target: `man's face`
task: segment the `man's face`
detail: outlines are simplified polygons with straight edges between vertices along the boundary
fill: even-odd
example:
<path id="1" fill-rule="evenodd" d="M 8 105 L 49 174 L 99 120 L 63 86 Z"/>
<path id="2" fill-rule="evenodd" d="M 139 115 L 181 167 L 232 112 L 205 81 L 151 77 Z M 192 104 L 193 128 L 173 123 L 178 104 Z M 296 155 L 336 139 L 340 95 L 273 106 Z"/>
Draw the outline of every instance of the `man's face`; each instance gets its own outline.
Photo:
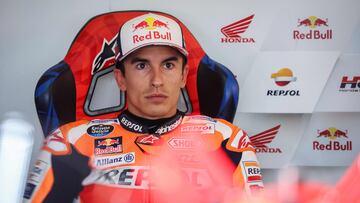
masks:
<path id="1" fill-rule="evenodd" d="M 126 57 L 124 61 L 125 72 L 124 76 L 118 68 L 114 70 L 116 80 L 121 90 L 126 91 L 128 110 L 132 113 L 143 118 L 154 119 L 164 118 L 173 116 L 176 112 L 178 99 L 180 94 L 181 88 L 185 86 L 188 70 L 187 64 L 183 69 L 183 59 L 181 54 L 175 49 L 168 46 L 148 46 L 138 50 Z"/>

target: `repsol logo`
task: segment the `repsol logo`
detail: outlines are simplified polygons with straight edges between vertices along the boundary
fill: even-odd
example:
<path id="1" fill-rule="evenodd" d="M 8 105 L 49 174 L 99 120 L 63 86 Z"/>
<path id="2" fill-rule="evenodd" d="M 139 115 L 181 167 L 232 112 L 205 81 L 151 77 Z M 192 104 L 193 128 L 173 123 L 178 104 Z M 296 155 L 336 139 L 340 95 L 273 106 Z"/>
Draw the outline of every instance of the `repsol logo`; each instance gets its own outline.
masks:
<path id="1" fill-rule="evenodd" d="M 298 90 L 268 90 L 267 92 L 267 96 L 300 96 L 300 91 Z"/>
<path id="2" fill-rule="evenodd" d="M 119 187 L 125 188 L 148 189 L 151 187 L 152 189 L 156 189 L 157 181 L 162 181 L 164 177 L 159 177 L 158 180 L 153 177 L 149 177 L 151 172 L 148 167 L 140 166 L 124 166 L 124 167 L 106 170 L 94 171 L 84 180 L 83 185 L 97 184 L 95 183 L 103 184 L 116 185 Z M 206 169 L 192 168 L 182 168 L 177 175 L 182 176 L 182 181 L 188 185 L 199 189 L 214 184 L 213 178 L 211 177 L 209 173 Z"/>
<path id="3" fill-rule="evenodd" d="M 125 127 L 133 131 L 141 133 L 143 132 L 143 126 L 134 123 L 124 117 L 122 117 L 120 121 L 124 126 Z"/>

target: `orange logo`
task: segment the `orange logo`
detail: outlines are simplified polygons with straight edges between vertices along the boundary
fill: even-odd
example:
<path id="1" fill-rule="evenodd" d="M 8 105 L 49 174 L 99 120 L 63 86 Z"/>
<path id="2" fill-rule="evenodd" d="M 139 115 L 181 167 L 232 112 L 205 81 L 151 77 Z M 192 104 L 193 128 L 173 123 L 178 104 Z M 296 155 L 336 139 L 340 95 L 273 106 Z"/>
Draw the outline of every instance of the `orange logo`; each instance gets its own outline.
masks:
<path id="1" fill-rule="evenodd" d="M 293 77 L 293 72 L 288 68 L 283 68 L 278 71 L 278 72 L 271 74 L 271 78 L 273 78 L 275 82 L 278 86 L 285 86 L 292 82 L 296 81 L 296 77 Z"/>

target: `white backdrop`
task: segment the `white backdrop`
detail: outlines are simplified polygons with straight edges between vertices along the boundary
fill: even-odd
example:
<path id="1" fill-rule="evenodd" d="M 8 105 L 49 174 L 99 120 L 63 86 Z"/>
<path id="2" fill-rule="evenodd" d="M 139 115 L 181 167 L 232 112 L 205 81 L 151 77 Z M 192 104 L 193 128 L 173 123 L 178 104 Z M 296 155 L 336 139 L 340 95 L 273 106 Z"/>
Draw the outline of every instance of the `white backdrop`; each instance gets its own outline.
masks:
<path id="1" fill-rule="evenodd" d="M 265 52 L 278 51 L 284 52 L 311 51 L 331 51 L 338 52 L 341 58 L 343 54 L 360 54 L 360 20 L 359 16 L 360 0 L 337 0 L 333 1 L 323 0 L 306 0 L 300 1 L 290 0 L 226 0 L 222 1 L 198 0 L 173 0 L 169 1 L 159 0 L 69 0 L 56 1 L 34 0 L 30 1 L 22 0 L 1 0 L 0 5 L 0 116 L 9 111 L 18 111 L 23 113 L 28 121 L 34 124 L 36 129 L 36 139 L 33 156 L 35 156 L 43 137 L 36 113 L 34 101 L 34 91 L 37 81 L 45 70 L 62 60 L 76 34 L 91 17 L 107 12 L 125 10 L 156 10 L 172 14 L 183 22 L 195 36 L 210 57 L 230 68 L 236 75 L 242 92 L 247 76 L 251 71 L 255 60 Z M 287 133 L 293 137 L 292 141 L 296 142 L 306 135 L 308 125 L 314 127 L 311 123 L 312 111 L 302 114 L 265 114 L 261 111 L 256 113 L 249 113 L 247 108 L 238 108 L 235 123 L 246 130 L 251 134 L 255 134 L 272 127 L 274 119 L 291 125 L 282 124 Z M 301 168 L 304 179 L 319 180 L 331 183 L 335 183 L 342 174 L 346 166 L 317 166 L 302 164 Z M 251 15 L 255 15 L 250 26 L 240 37 L 253 40 L 249 43 L 225 43 L 221 40 L 226 37 L 220 32 L 221 28 Z M 276 179 L 277 168 L 267 164 L 274 165 L 269 154 L 263 156 L 259 153 L 259 158 L 264 160 L 263 172 L 265 183 Z M 294 39 L 294 32 L 308 33 L 312 30 L 324 33 L 332 33 L 325 39 Z M 274 161 L 278 160 L 281 167 L 289 165 L 298 143 L 294 143 L 291 147 L 291 153 L 285 158 L 274 158 Z M 309 26 L 300 25 L 301 20 L 316 19 L 310 16 L 323 20 L 327 25 Z M 332 77 L 333 70 L 337 63 L 331 67 L 327 66 L 323 83 Z M 347 108 L 350 118 L 359 119 L 359 112 L 355 113 Z M 359 75 L 360 67 L 358 63 L 352 74 Z M 274 140 L 274 144 L 285 147 L 284 143 L 280 144 Z M 325 97 L 332 98 L 327 89 Z M 353 157 L 347 156 L 347 162 L 351 162 Z M 314 73 L 322 74 L 322 70 L 317 69 Z M 316 98 L 321 100 L 322 95 L 317 94 Z M 319 111 L 327 111 L 317 105 Z M 304 65 L 310 62 L 302 59 Z M 348 117 L 345 112 L 340 117 Z M 279 137 L 284 136 L 279 129 Z M 317 91 L 322 92 L 326 85 Z M 358 95 L 349 97 L 359 99 Z M 322 124 L 323 128 L 331 127 Z M 240 97 L 241 101 L 245 101 L 244 97 Z M 255 70 L 261 71 L 264 67 Z M 353 154 L 359 153 L 355 150 Z M 301 123 L 300 127 L 296 122 Z M 281 105 L 291 105 L 286 103 Z M 282 67 L 273 67 L 277 69 Z"/>

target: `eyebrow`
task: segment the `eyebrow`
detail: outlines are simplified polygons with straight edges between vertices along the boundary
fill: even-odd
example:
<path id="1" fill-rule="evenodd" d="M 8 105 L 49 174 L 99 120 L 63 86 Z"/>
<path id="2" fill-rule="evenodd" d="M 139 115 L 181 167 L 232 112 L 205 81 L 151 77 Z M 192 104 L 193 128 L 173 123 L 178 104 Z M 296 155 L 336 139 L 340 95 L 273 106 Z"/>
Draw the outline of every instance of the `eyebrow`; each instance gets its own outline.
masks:
<path id="1" fill-rule="evenodd" d="M 131 59 L 130 63 L 133 64 L 139 62 L 149 62 L 149 60 L 144 58 L 138 57 L 133 57 L 135 58 Z M 172 61 L 178 61 L 179 59 L 180 58 L 176 56 L 172 56 L 170 57 L 169 57 L 163 60 L 162 63 Z"/>

